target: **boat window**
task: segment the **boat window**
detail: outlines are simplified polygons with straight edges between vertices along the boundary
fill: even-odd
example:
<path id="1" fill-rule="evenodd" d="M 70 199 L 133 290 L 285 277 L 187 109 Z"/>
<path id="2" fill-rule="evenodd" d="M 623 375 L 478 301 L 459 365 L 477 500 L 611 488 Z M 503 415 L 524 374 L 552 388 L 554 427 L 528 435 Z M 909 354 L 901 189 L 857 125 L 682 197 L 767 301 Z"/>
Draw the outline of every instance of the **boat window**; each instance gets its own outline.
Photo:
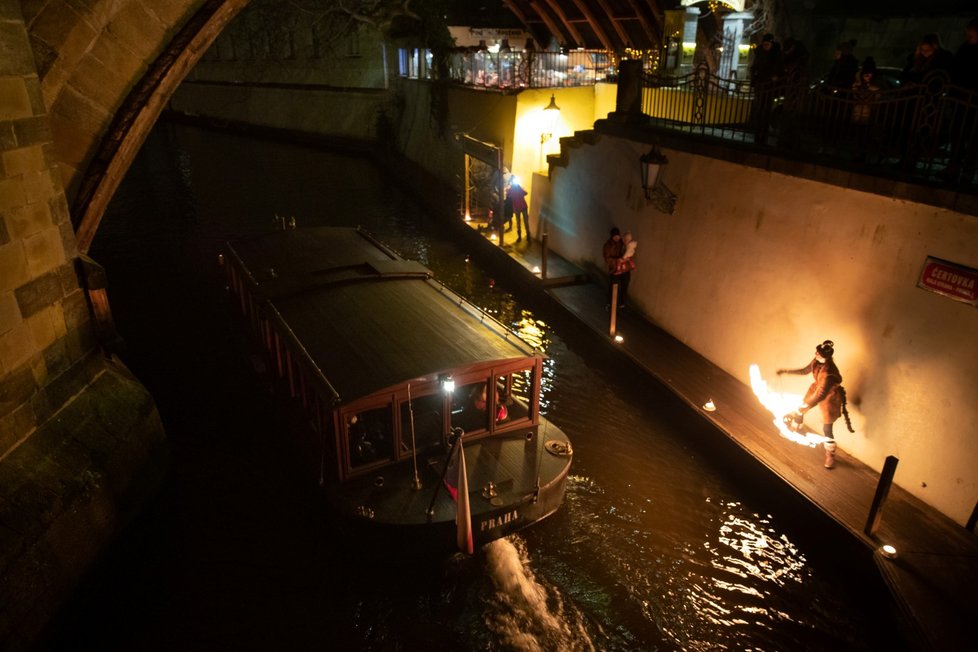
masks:
<path id="1" fill-rule="evenodd" d="M 513 421 L 526 419 L 530 418 L 529 409 L 530 401 L 533 385 L 531 368 L 499 376 L 495 379 L 499 404 L 507 411 L 506 420 Z"/>
<path id="2" fill-rule="evenodd" d="M 452 427 L 462 427 L 466 433 L 478 432 L 487 430 L 489 423 L 488 418 L 486 389 L 488 384 L 485 380 L 473 383 L 456 388 L 452 398 Z"/>
<path id="3" fill-rule="evenodd" d="M 444 434 L 444 397 L 442 393 L 437 392 L 432 394 L 412 397 L 411 407 L 413 407 L 415 440 L 419 451 L 442 443 Z M 411 419 L 408 401 L 400 403 L 401 435 L 401 452 L 411 452 Z"/>
<path id="4" fill-rule="evenodd" d="M 355 468 L 379 461 L 393 458 L 393 427 L 392 412 L 390 404 L 382 407 L 366 410 L 350 417 L 348 423 L 348 438 L 350 462 L 351 467 Z"/>

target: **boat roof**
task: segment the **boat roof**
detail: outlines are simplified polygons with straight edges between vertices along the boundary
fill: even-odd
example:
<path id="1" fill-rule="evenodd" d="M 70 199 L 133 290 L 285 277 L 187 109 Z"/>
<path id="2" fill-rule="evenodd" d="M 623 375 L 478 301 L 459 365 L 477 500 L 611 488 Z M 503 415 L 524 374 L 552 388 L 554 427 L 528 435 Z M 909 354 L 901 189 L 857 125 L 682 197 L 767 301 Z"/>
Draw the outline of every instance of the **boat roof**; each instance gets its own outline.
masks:
<path id="1" fill-rule="evenodd" d="M 229 246 L 257 287 L 258 296 L 265 299 L 304 350 L 309 359 L 345 403 L 415 379 L 434 379 L 439 374 L 492 363 L 538 356 L 537 352 L 486 314 L 432 279 L 432 273 L 417 262 L 404 260 L 359 229 L 324 227 L 285 231 L 233 241 Z"/>

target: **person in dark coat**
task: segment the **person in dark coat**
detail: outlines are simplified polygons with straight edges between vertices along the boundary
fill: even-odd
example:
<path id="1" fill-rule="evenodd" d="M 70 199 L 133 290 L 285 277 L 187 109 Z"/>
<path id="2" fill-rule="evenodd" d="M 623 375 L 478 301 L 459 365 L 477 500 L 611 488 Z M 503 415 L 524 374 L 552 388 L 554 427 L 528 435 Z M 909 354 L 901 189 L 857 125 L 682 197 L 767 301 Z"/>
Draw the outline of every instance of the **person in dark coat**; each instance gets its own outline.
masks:
<path id="1" fill-rule="evenodd" d="M 859 69 L 859 63 L 853 53 L 857 41 L 853 39 L 839 44 L 835 50 L 833 63 L 825 79 L 825 85 L 837 88 L 849 89 L 856 80 L 856 75 Z"/>
<path id="2" fill-rule="evenodd" d="M 507 197 L 511 204 L 513 214 L 516 220 L 517 242 L 522 241 L 522 233 L 524 226 L 528 241 L 530 238 L 530 230 L 528 214 L 528 206 L 526 201 L 527 191 L 519 184 L 518 180 L 514 177 L 510 185 L 508 192 Z"/>
<path id="3" fill-rule="evenodd" d="M 749 67 L 751 84 L 754 95 L 749 118 L 754 134 L 755 144 L 766 144 L 768 131 L 770 127 L 773 101 L 776 95 L 776 88 L 784 73 L 783 60 L 780 46 L 775 40 L 773 34 L 767 33 L 762 37 L 762 41 L 755 51 L 753 59 Z"/>
<path id="4" fill-rule="evenodd" d="M 950 71 L 953 87 L 950 91 L 963 100 L 965 107 L 955 111 L 952 121 L 952 131 L 950 139 L 950 160 L 947 168 L 937 175 L 949 181 L 969 183 L 973 180 L 978 161 L 978 109 L 975 104 L 977 98 L 972 94 L 978 92 L 978 16 L 967 23 L 965 30 L 965 40 L 954 55 Z"/>
<path id="5" fill-rule="evenodd" d="M 930 72 L 939 71 L 950 72 L 952 64 L 953 56 L 949 51 L 944 49 L 941 45 L 939 36 L 935 33 L 929 33 L 922 37 L 915 50 L 909 57 L 901 75 L 901 82 L 908 83 L 920 83 Z"/>
<path id="6" fill-rule="evenodd" d="M 829 339 L 815 347 L 815 356 L 809 364 L 799 369 L 779 369 L 776 374 L 793 374 L 802 375 L 811 373 L 814 379 L 803 399 L 802 405 L 793 413 L 785 416 L 785 423 L 794 431 L 801 427 L 805 413 L 817 405 L 821 412 L 823 424 L 823 433 L 826 439 L 823 444 L 825 453 L 824 467 L 830 469 L 834 467 L 837 447 L 833 433 L 833 424 L 841 416 L 845 415 L 847 427 L 852 431 L 846 406 L 845 390 L 842 386 L 842 376 L 833 359 L 834 351 L 834 343 Z"/>

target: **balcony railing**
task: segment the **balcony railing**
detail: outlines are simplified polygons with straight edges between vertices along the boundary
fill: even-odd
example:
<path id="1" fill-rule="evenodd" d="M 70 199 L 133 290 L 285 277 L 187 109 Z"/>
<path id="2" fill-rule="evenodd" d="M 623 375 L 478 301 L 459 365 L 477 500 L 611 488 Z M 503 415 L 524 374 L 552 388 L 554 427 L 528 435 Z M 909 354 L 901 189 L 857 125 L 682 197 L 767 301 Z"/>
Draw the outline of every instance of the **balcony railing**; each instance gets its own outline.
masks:
<path id="1" fill-rule="evenodd" d="M 978 92 L 952 85 L 944 73 L 933 73 L 918 84 L 907 84 L 891 89 L 868 90 L 837 88 L 800 79 L 755 86 L 745 81 L 719 78 L 703 66 L 684 76 L 672 77 L 643 73 L 642 110 L 655 126 L 799 153 L 815 159 L 827 159 L 857 167 L 876 168 L 918 178 L 935 176 L 945 181 L 973 184 L 978 151 Z"/>

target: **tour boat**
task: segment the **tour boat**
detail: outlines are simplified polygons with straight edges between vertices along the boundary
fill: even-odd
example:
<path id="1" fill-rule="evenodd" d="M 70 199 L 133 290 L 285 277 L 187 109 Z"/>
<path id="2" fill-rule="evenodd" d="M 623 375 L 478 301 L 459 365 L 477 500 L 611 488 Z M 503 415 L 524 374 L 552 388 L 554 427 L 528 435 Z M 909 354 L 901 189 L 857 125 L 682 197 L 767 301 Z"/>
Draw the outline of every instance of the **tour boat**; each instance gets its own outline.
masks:
<path id="1" fill-rule="evenodd" d="M 555 513 L 562 501 L 573 452 L 566 434 L 540 415 L 540 389 L 544 356 L 488 314 L 433 279 L 433 274 L 419 263 L 402 258 L 361 229 L 324 227 L 284 230 L 229 241 L 224 260 L 229 290 L 267 357 L 267 363 L 308 423 L 299 436 L 304 472 L 318 483 L 343 524 L 354 532 L 401 546 L 435 550 L 457 545 L 466 550 L 512 533 Z"/>

